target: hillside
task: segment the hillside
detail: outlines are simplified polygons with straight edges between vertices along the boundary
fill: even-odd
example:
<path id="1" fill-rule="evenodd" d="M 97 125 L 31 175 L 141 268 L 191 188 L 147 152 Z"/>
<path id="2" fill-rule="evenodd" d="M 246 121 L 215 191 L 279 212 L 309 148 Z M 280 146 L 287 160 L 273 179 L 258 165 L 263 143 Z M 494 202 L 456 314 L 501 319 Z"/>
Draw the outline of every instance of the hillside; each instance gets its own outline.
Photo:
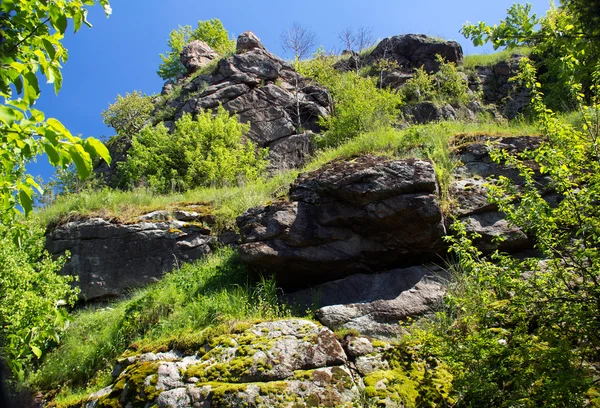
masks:
<path id="1" fill-rule="evenodd" d="M 395 35 L 363 50 L 285 61 L 267 50 L 256 35 L 248 31 L 232 40 L 225 34 L 218 46 L 192 37 L 162 68 L 180 70 L 167 80 L 160 95 L 126 94 L 102 114 L 118 133 L 105 143 L 112 161 L 101 155 L 94 163 L 92 180 L 56 197 L 22 225 L 31 232 L 21 235 L 7 228 L 1 259 L 11 270 L 44 274 L 47 284 L 29 298 L 14 289 L 0 307 L 15 318 L 8 324 L 2 353 L 12 371 L 13 396 L 24 406 L 71 407 L 469 407 L 598 406 L 598 345 L 598 175 L 596 75 L 573 71 L 588 88 L 573 86 L 581 115 L 568 110 L 557 115 L 548 107 L 568 99 L 562 77 L 547 76 L 557 69 L 543 44 L 510 49 L 488 57 L 464 57 L 460 43 L 418 34 Z M 477 42 L 477 28 L 465 26 L 464 34 Z M 20 274 L 1 282 L 19 288 Z M 567 5 L 552 12 L 578 15 Z"/>

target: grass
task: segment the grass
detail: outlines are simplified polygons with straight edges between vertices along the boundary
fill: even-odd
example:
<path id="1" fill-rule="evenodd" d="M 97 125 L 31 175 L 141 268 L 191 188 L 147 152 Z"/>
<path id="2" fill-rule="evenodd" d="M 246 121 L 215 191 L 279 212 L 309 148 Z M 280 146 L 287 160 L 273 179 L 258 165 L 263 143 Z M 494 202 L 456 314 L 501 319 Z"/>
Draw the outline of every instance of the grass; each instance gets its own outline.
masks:
<path id="1" fill-rule="evenodd" d="M 295 180 L 299 173 L 315 170 L 331 161 L 367 154 L 381 155 L 391 157 L 416 157 L 429 159 L 434 162 L 443 191 L 448 184 L 453 164 L 448 144 L 454 134 L 492 135 L 529 135 L 538 133 L 534 127 L 524 122 L 512 122 L 508 124 L 490 123 L 475 123 L 443 122 L 412 127 L 404 130 L 398 130 L 389 128 L 362 134 L 338 147 L 320 151 L 303 169 L 283 171 L 271 177 L 262 179 L 239 186 L 219 188 L 201 188 L 185 192 L 166 195 L 157 195 L 147 189 L 138 189 L 131 191 L 122 191 L 106 189 L 59 197 L 52 205 L 37 212 L 34 218 L 43 225 L 89 216 L 99 216 L 124 222 L 134 222 L 138 216 L 155 210 L 184 208 L 188 205 L 201 203 L 207 205 L 210 211 L 217 219 L 217 229 L 230 228 L 235 226 L 235 218 L 248 209 L 285 196 L 289 186 Z"/>
<path id="2" fill-rule="evenodd" d="M 504 50 L 489 54 L 480 54 L 468 55 L 464 57 L 462 65 L 465 69 L 473 69 L 479 66 L 486 67 L 490 67 L 502 61 L 509 61 L 512 55 L 517 54 L 528 56 L 532 53 L 532 48 L 526 47 L 519 47 L 509 50 Z"/>
<path id="3" fill-rule="evenodd" d="M 236 324 L 291 316 L 291 311 L 277 301 L 277 289 L 274 280 L 249 281 L 248 273 L 233 249 L 224 248 L 200 261 L 182 266 L 157 283 L 131 294 L 129 298 L 103 308 L 91 308 L 77 312 L 63 337 L 61 346 L 46 356 L 42 364 L 26 381 L 32 389 L 58 392 L 54 402 L 58 407 L 65 406 L 110 384 L 110 371 L 116 358 L 128 352 L 164 351 L 175 348 L 192 353 L 213 336 L 231 332 Z M 75 216 L 94 215 L 132 220 L 139 214 L 157 209 L 178 207 L 193 202 L 208 203 L 224 225 L 232 225 L 236 216 L 250 207 L 264 204 L 285 193 L 300 171 L 289 170 L 244 186 L 225 188 L 204 188 L 180 194 L 157 196 L 144 189 L 127 192 L 105 190 L 60 198 L 54 205 L 37 214 L 38 222 L 46 223 Z M 527 123 L 515 122 L 511 124 L 444 122 L 411 127 L 403 130 L 388 128 L 363 134 L 335 148 L 321 151 L 301 171 L 314 171 L 330 161 L 369 154 L 391 157 L 417 157 L 433 160 L 443 192 L 447 189 L 455 162 L 452 153 L 453 141 L 458 134 L 461 140 L 494 135 L 510 136 L 536 134 L 535 129 Z"/>
<path id="4" fill-rule="evenodd" d="M 193 353 L 210 337 L 217 332 L 227 332 L 235 321 L 254 321 L 287 317 L 290 313 L 277 302 L 276 287 L 273 280 L 248 281 L 248 273 L 232 249 L 225 248 L 196 263 L 182 265 L 180 269 L 168 274 L 159 282 L 132 294 L 130 298 L 100 309 L 92 308 L 77 313 L 65 334 L 60 347 L 48 355 L 41 366 L 27 381 L 29 386 L 42 390 L 62 390 L 62 399 L 74 398 L 73 394 L 89 393 L 108 385 L 111 379 L 109 374 L 115 359 L 129 348 L 135 352 L 164 351 L 175 348 Z"/>

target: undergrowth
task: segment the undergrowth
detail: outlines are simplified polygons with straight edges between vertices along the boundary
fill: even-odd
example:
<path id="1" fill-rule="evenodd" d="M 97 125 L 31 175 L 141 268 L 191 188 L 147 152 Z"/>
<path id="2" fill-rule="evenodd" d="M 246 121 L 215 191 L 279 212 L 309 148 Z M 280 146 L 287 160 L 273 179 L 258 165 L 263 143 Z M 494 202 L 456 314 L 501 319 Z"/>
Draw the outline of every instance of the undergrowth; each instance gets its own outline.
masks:
<path id="1" fill-rule="evenodd" d="M 224 248 L 200 261 L 190 264 L 184 264 L 178 269 L 166 275 L 163 280 L 132 294 L 128 299 L 117 302 L 108 307 L 85 309 L 76 314 L 58 349 L 48 355 L 38 371 L 31 375 L 26 383 L 36 389 L 47 390 L 62 390 L 65 395 L 82 392 L 82 387 L 89 385 L 98 389 L 108 385 L 111 379 L 108 373 L 117 357 L 129 349 L 134 352 L 165 351 L 174 348 L 193 353 L 210 337 L 227 332 L 235 321 L 275 319 L 289 316 L 287 309 L 278 303 L 275 283 L 265 278 L 255 282 L 249 281 L 247 271 L 232 248 Z"/>

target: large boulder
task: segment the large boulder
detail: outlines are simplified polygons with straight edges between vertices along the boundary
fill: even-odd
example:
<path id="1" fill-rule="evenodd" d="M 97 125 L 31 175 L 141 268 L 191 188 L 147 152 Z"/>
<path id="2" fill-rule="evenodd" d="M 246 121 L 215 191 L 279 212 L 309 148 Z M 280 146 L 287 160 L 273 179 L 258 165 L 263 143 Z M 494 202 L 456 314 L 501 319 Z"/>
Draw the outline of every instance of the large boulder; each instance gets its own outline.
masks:
<path id="1" fill-rule="evenodd" d="M 184 46 L 180 55 L 180 60 L 184 67 L 185 67 L 188 74 L 192 74 L 204 66 L 219 58 L 219 55 L 206 43 L 200 40 L 195 40 Z"/>
<path id="2" fill-rule="evenodd" d="M 439 63 L 436 58 L 438 54 L 448 62 L 461 63 L 463 56 L 462 48 L 458 42 L 438 39 L 419 34 L 408 34 L 390 37 L 383 40 L 379 43 L 369 56 L 369 60 L 372 62 L 383 59 L 389 60 L 397 62 L 401 71 L 406 72 L 410 72 L 417 68 L 423 67 L 427 72 L 436 72 L 439 68 Z"/>
<path id="3" fill-rule="evenodd" d="M 204 109 L 214 109 L 221 105 L 230 112 L 237 114 L 241 122 L 250 123 L 250 131 L 246 136 L 260 147 L 270 149 L 269 157 L 272 170 L 296 167 L 301 165 L 312 155 L 312 137 L 307 137 L 308 132 L 320 132 L 319 118 L 330 113 L 332 103 L 328 92 L 313 81 L 298 74 L 291 65 L 268 52 L 252 32 L 244 32 L 238 39 L 236 55 L 220 60 L 212 74 L 201 75 L 188 82 L 183 81 L 180 95 L 170 101 L 167 108 L 174 112 L 172 117 L 167 119 L 167 124 L 172 126 L 172 121 L 176 120 L 186 113 L 195 114 Z"/>
<path id="4" fill-rule="evenodd" d="M 178 263 L 196 260 L 211 252 L 211 247 L 216 239 L 210 235 L 210 230 L 199 223 L 172 219 L 161 213 L 154 213 L 137 223 L 127 224 L 113 222 L 100 218 L 92 218 L 73 221 L 56 226 L 46 236 L 46 249 L 55 256 L 62 255 L 67 251 L 72 254 L 61 271 L 62 274 L 77 276 L 82 298 L 88 301 L 94 301 L 122 296 L 133 288 L 138 288 L 160 279 Z"/>
<path id="5" fill-rule="evenodd" d="M 383 338 L 393 338 L 404 334 L 400 322 L 410 317 L 416 317 L 431 311 L 442 299 L 446 289 L 443 283 L 446 272 L 434 265 L 397 269 L 376 274 L 355 274 L 346 278 L 317 285 L 285 296 L 285 301 L 302 309 L 308 307 L 319 308 L 315 314 L 321 323 L 333 330 L 346 329 L 357 330 L 360 334 Z"/>
<path id="6" fill-rule="evenodd" d="M 238 407 L 242 406 L 265 407 L 317 406 L 326 407 L 356 406 L 360 400 L 362 384 L 350 368 L 344 349 L 334 334 L 328 329 L 306 320 L 290 319 L 256 324 L 245 330 L 211 339 L 195 353 L 187 354 L 174 350 L 167 352 L 136 355 L 121 359 L 113 371 L 114 381 L 112 385 L 81 400 L 85 407 L 141 406 L 176 407 Z M 370 352 L 378 351 L 371 346 Z"/>
<path id="7" fill-rule="evenodd" d="M 444 250 L 442 236 L 446 233 L 437 194 L 438 189 L 432 162 L 417 159 L 395 160 L 372 156 L 364 156 L 356 159 L 333 162 L 316 171 L 300 176 L 290 189 L 291 201 L 276 202 L 268 206 L 251 209 L 238 218 L 237 222 L 242 236 L 241 253 L 244 260 L 252 266 L 275 274 L 280 285 L 287 289 L 300 288 L 345 277 L 355 273 L 371 273 L 391 267 L 414 265 L 433 258 Z"/>

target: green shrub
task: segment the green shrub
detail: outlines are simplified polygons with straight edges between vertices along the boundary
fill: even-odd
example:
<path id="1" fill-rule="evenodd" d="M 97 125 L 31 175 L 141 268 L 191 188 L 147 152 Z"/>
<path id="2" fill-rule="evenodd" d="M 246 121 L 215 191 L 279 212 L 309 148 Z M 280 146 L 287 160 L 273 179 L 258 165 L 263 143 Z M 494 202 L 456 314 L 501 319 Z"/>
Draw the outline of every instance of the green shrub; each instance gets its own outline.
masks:
<path id="1" fill-rule="evenodd" d="M 336 146 L 362 133 L 388 127 L 395 122 L 399 114 L 399 108 L 402 101 L 401 97 L 396 91 L 378 88 L 376 78 L 365 78 L 354 72 L 341 73 L 333 68 L 334 58 L 328 57 L 321 53 L 316 56 L 311 62 L 301 64 L 299 69 L 301 73 L 314 79 L 330 91 L 334 102 L 333 114 L 321 119 L 321 124 L 326 130 L 325 135 L 318 141 L 324 146 Z"/>
<path id="2" fill-rule="evenodd" d="M 44 250 L 44 230 L 36 226 L 27 226 L 14 224 L 11 228 L 0 224 L 0 353 L 9 366 L 17 380 L 22 381 L 25 371 L 32 368 L 39 358 L 59 342 L 67 321 L 67 313 L 63 306 L 73 305 L 77 298 L 77 291 L 71 288 L 72 277 L 56 275 L 66 260 L 62 258 L 54 259 Z"/>
<path id="3" fill-rule="evenodd" d="M 135 186 L 145 182 L 153 189 L 160 193 L 182 191 L 201 186 L 212 186 L 235 185 L 241 182 L 254 180 L 267 168 L 266 149 L 257 150 L 251 141 L 242 142 L 242 137 L 249 127 L 239 123 L 236 117 L 231 115 L 223 108 L 219 107 L 215 115 L 210 110 L 199 113 L 195 120 L 188 113 L 176 122 L 174 132 L 170 133 L 162 123 L 153 128 L 148 127 L 134 137 L 127 161 L 120 165 L 120 171 L 126 185 Z"/>
<path id="4" fill-rule="evenodd" d="M 458 69 L 455 63 L 446 62 L 438 55 L 438 60 L 440 67 L 438 71 L 434 73 L 427 73 L 422 67 L 416 70 L 413 77 L 401 88 L 401 92 L 408 103 L 419 103 L 425 101 L 429 101 L 441 104 L 450 104 L 456 107 L 463 106 L 478 97 L 469 91 L 467 79 Z"/>
<path id="5" fill-rule="evenodd" d="M 563 124 L 543 102 L 533 67 L 523 59 L 521 77 L 531 91 L 533 98 L 533 110 L 539 118 L 539 125 L 546 139 L 539 148 L 516 157 L 506 152 L 494 152 L 491 157 L 497 162 L 504 162 L 521 173 L 522 183 L 518 186 L 505 176 L 488 186 L 490 202 L 496 205 L 510 223 L 518 227 L 534 240 L 541 257 L 521 259 L 497 252 L 486 258 L 475 246 L 463 223 L 454 224 L 454 236 L 448 240 L 457 259 L 453 268 L 455 275 L 445 301 L 445 314 L 439 317 L 439 338 L 430 344 L 450 365 L 455 376 L 454 386 L 461 397 L 461 406 L 527 407 L 544 406 L 559 407 L 596 406 L 588 401 L 597 394 L 598 371 L 596 367 L 600 345 L 598 318 L 600 314 L 600 208 L 597 201 L 600 190 L 600 155 L 597 147 L 598 133 L 597 110 L 583 109 L 585 126 L 579 129 Z M 554 205 L 546 201 L 545 192 L 554 191 L 560 198 Z M 548 183 L 540 190 L 539 174 L 545 176 Z M 538 170 L 538 174 L 531 169 L 533 163 Z"/>

